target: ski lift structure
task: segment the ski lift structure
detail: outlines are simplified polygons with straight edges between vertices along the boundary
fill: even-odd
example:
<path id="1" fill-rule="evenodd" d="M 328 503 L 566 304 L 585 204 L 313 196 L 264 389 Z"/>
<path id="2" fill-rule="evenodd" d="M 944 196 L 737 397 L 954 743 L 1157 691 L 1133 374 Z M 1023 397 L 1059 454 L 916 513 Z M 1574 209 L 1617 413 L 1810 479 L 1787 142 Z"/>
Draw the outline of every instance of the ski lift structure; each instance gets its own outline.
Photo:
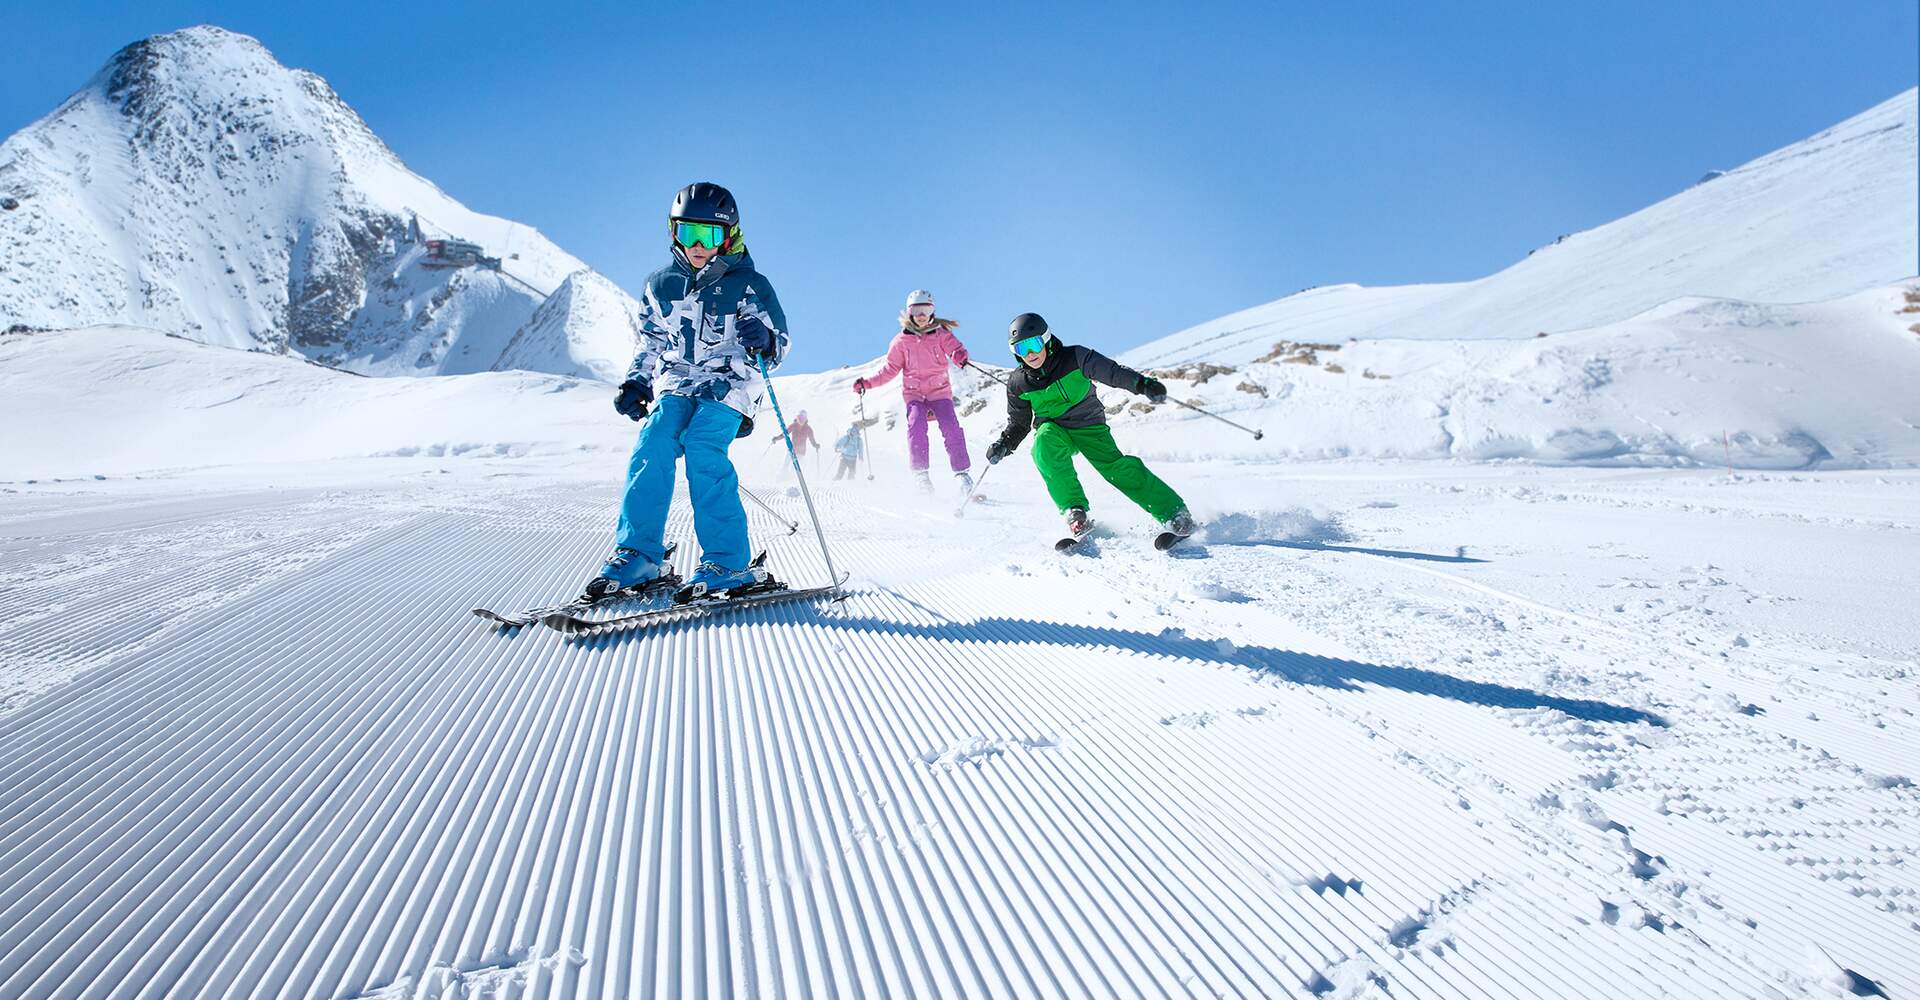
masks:
<path id="1" fill-rule="evenodd" d="M 486 256 L 483 247 L 474 243 L 457 239 L 448 238 L 444 239 L 430 239 L 425 241 L 426 252 L 419 263 L 424 267 L 444 269 L 477 266 L 497 271 L 501 270 L 502 264 L 500 257 Z"/>
<path id="2" fill-rule="evenodd" d="M 435 269 L 452 269 L 476 266 L 496 271 L 502 271 L 502 261 L 500 257 L 487 256 L 483 247 L 477 243 L 450 237 L 423 239 L 417 214 L 411 219 L 408 229 L 408 236 L 414 242 L 425 245 L 425 253 L 419 261 L 420 266 Z"/>

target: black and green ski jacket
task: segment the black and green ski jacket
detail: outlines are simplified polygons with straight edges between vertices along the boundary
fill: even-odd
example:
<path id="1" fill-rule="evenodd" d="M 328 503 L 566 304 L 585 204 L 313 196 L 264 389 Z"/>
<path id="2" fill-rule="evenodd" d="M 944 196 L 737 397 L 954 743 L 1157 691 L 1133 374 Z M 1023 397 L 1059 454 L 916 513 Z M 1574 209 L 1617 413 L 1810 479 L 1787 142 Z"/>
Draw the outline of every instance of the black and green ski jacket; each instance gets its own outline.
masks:
<path id="1" fill-rule="evenodd" d="M 1037 371 L 1019 362 L 1007 382 L 1008 423 L 999 440 L 1010 451 L 1017 448 L 1031 429 L 1049 421 L 1069 430 L 1106 424 L 1106 415 L 1092 384 L 1093 380 L 1130 391 L 1138 391 L 1143 375 L 1090 348 L 1055 342 L 1049 349 L 1047 359 Z"/>

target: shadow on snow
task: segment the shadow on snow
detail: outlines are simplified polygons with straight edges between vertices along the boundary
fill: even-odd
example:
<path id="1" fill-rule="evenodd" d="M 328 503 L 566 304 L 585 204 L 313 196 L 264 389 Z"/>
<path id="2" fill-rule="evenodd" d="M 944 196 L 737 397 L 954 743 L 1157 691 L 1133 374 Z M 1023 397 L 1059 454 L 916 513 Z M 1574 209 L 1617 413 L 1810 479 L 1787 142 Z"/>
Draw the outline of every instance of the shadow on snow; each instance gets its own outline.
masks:
<path id="1" fill-rule="evenodd" d="M 1463 547 L 1458 547 L 1454 555 L 1444 555 L 1411 551 L 1372 548 L 1312 541 L 1286 540 L 1260 540 L 1252 541 L 1208 542 L 1207 545 L 1250 545 L 1279 547 L 1310 551 L 1363 554 L 1391 558 L 1447 563 L 1486 563 L 1490 560 L 1466 556 Z"/>
<path id="2" fill-rule="evenodd" d="M 794 609 L 822 626 L 957 642 L 1038 643 L 1077 648 L 1102 647 L 1247 668 L 1269 677 L 1297 684 L 1351 691 L 1368 684 L 1495 708 L 1556 710 L 1589 722 L 1667 724 L 1659 715 L 1595 700 L 1563 698 L 1528 689 L 1466 679 L 1430 670 L 1365 663 L 1261 646 L 1238 645 L 1220 640 L 1190 638 L 1176 629 L 1156 634 L 1105 627 L 1012 618 L 992 618 L 932 625 L 900 623 L 879 618 L 853 616 L 812 609 Z"/>

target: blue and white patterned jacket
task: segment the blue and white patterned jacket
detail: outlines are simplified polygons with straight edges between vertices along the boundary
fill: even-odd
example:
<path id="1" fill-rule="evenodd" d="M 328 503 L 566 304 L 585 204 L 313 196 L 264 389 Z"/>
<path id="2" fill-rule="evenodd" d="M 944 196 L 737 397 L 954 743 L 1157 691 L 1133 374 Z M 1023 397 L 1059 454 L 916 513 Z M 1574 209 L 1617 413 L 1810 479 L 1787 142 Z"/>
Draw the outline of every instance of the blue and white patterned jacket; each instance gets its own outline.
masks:
<path id="1" fill-rule="evenodd" d="M 755 270 L 751 257 L 743 248 L 741 253 L 713 258 L 697 275 L 677 253 L 674 262 L 648 276 L 642 301 L 639 346 L 627 377 L 650 385 L 656 397 L 674 395 L 716 400 L 752 419 L 767 395 L 759 369 L 736 335 L 738 318 L 753 315 L 772 332 L 774 344 L 766 359 L 769 372 L 784 359 L 789 345 L 789 333 L 783 311 L 769 281 Z"/>

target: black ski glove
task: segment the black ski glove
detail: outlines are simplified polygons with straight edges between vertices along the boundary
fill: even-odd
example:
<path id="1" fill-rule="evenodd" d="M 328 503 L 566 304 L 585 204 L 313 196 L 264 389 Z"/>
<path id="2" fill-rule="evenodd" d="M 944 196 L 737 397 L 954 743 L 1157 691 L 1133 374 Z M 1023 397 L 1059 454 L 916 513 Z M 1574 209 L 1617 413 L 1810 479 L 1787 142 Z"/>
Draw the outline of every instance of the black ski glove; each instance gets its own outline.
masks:
<path id="1" fill-rule="evenodd" d="M 745 314 L 738 317 L 735 324 L 736 337 L 751 357 L 765 357 L 770 363 L 775 361 L 773 332 L 758 317 L 751 314 Z"/>
<path id="2" fill-rule="evenodd" d="M 986 456 L 989 465 L 996 464 L 1010 455 L 1014 449 L 1002 439 L 998 439 L 988 448 Z"/>
<path id="3" fill-rule="evenodd" d="M 1138 382 L 1135 391 L 1147 397 L 1150 402 L 1157 404 L 1166 402 L 1167 390 L 1162 381 L 1143 375 Z"/>
<path id="4" fill-rule="evenodd" d="M 642 420 L 647 414 L 654 397 L 650 387 L 645 382 L 629 379 L 621 384 L 614 406 L 617 411 L 635 421 Z"/>

